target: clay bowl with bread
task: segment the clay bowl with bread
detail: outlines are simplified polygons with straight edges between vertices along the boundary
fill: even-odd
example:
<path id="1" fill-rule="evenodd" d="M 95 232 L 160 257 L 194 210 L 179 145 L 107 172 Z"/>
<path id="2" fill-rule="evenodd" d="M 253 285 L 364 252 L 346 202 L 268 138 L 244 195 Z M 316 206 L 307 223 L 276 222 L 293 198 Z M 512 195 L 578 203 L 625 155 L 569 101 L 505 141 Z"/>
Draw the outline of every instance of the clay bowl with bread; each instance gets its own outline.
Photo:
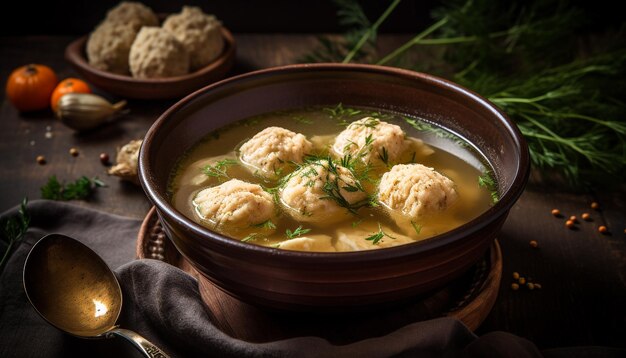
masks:
<path id="1" fill-rule="evenodd" d="M 233 77 L 202 88 L 181 100 L 160 116 L 146 134 L 139 156 L 139 176 L 142 187 L 154 205 L 165 232 L 178 251 L 200 273 L 200 280 L 210 282 L 229 294 L 248 303 L 279 310 L 328 312 L 377 307 L 404 301 L 442 286 L 461 275 L 482 258 L 496 238 L 510 210 L 523 191 L 529 175 L 529 158 L 527 146 L 520 132 L 507 116 L 484 98 L 454 83 L 426 74 L 381 66 L 346 64 L 302 64 L 266 69 Z M 259 114 L 289 109 L 338 103 L 348 106 L 377 108 L 419 118 L 447 129 L 463 138 L 482 154 L 493 170 L 498 189 L 499 200 L 472 220 L 454 229 L 414 243 L 374 250 L 347 252 L 303 252 L 256 245 L 229 238 L 191 220 L 172 205 L 168 191 L 170 177 L 180 158 L 197 142 L 206 135 L 235 122 Z"/>
<path id="2" fill-rule="evenodd" d="M 225 77 L 234 64 L 236 45 L 234 38 L 228 29 L 222 27 L 221 32 L 224 39 L 224 48 L 219 56 L 209 64 L 193 72 L 183 75 L 171 77 L 149 79 L 135 78 L 129 75 L 118 74 L 97 69 L 89 64 L 86 54 L 86 44 L 89 36 L 84 36 L 70 43 L 65 49 L 65 58 L 84 79 L 97 87 L 110 93 L 124 98 L 139 99 L 174 99 L 181 98 L 198 89 Z"/>

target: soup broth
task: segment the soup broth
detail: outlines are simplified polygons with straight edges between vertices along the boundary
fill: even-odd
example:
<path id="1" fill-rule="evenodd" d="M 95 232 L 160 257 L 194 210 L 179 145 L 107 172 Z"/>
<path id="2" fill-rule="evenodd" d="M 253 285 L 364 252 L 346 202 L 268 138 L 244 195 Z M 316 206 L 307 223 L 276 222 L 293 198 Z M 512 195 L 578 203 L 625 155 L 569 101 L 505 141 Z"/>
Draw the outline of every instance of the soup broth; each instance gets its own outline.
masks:
<path id="1" fill-rule="evenodd" d="M 316 107 L 275 112 L 248 118 L 209 134 L 193 146 L 179 162 L 170 179 L 169 192 L 172 205 L 186 216 L 200 224 L 234 239 L 260 245 L 296 250 L 319 251 L 345 251 L 383 248 L 422 240 L 451 230 L 471 220 L 487 210 L 497 197 L 486 161 L 474 147 L 449 131 L 432 125 L 418 118 L 409 118 L 395 113 L 375 111 L 365 108 L 346 108 L 340 104 L 334 107 Z M 268 127 L 279 127 L 304 135 L 312 144 L 305 161 L 313 164 L 314 171 L 332 171 L 335 166 L 347 166 L 357 181 L 348 185 L 343 182 L 337 187 L 344 195 L 324 185 L 325 194 L 319 196 L 319 200 L 340 204 L 344 203 L 343 197 L 354 192 L 364 192 L 357 202 L 345 205 L 339 215 L 332 214 L 320 221 L 312 220 L 304 209 L 296 215 L 283 198 L 285 187 L 293 177 L 308 175 L 304 172 L 312 169 L 301 163 L 286 163 L 277 170 L 264 173 L 241 160 L 240 149 L 245 142 Z M 444 208 L 410 218 L 380 200 L 379 186 L 382 176 L 397 164 L 413 164 L 414 162 L 433 169 L 446 180 L 452 180 L 455 200 L 444 196 L 450 203 Z M 222 227 L 219 220 L 202 217 L 194 199 L 203 189 L 220 185 L 232 179 L 258 184 L 274 199 L 275 211 L 270 219 L 235 229 Z M 352 123 L 367 117 L 375 118 L 362 121 L 364 127 L 387 123 L 397 125 L 404 131 L 407 148 L 391 160 L 392 150 L 384 147 L 373 155 L 369 164 L 359 151 L 342 156 L 332 151 L 338 135 Z M 375 139 L 364 138 L 363 149 Z M 341 147 L 357 146 L 356 139 Z M 311 180 L 304 185 L 314 187 Z"/>

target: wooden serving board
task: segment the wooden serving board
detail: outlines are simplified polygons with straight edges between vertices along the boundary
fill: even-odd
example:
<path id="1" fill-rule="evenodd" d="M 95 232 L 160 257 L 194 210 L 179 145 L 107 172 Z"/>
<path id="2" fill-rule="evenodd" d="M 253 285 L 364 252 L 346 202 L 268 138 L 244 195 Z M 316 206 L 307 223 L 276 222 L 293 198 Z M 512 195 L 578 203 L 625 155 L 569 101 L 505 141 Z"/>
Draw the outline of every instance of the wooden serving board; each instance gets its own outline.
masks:
<path id="1" fill-rule="evenodd" d="M 382 336 L 414 322 L 445 316 L 456 317 L 472 330 L 477 329 L 490 312 L 496 300 L 502 273 L 502 257 L 499 243 L 495 241 L 484 259 L 444 288 L 416 297 L 409 302 L 382 309 L 365 312 L 334 315 L 307 314 L 269 311 L 241 301 L 224 292 L 199 274 L 179 253 L 163 231 L 153 207 L 145 218 L 138 235 L 136 255 L 138 259 L 157 259 L 178 267 L 198 280 L 200 294 L 215 325 L 229 336 L 251 342 L 266 342 L 300 336 L 316 336 L 324 338 L 335 344 L 345 344 L 363 339 Z"/>

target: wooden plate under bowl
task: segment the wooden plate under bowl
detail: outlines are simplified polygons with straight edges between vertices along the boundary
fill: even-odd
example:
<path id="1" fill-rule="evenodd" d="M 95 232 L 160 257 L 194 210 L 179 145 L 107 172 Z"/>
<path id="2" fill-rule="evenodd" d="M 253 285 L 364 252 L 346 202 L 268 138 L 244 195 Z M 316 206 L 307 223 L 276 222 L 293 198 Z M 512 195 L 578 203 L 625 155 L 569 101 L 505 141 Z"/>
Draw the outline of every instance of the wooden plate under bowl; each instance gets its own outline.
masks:
<path id="1" fill-rule="evenodd" d="M 496 300 L 502 273 L 502 257 L 499 244 L 495 240 L 484 259 L 475 265 L 467 272 L 442 289 L 417 297 L 409 303 L 364 314 L 326 315 L 314 315 L 272 312 L 251 305 L 236 299 L 221 290 L 199 274 L 179 253 L 163 231 L 154 206 L 146 216 L 139 231 L 135 255 L 140 259 L 157 259 L 180 268 L 198 280 L 200 293 L 214 324 L 224 332 L 232 337 L 252 342 L 266 342 L 300 336 L 316 336 L 324 338 L 335 344 L 345 344 L 359 340 L 385 335 L 411 323 L 444 316 L 456 317 L 472 330 L 477 329 L 490 312 Z"/>
<path id="2" fill-rule="evenodd" d="M 142 79 L 134 78 L 128 75 L 122 75 L 104 71 L 92 67 L 88 62 L 85 51 L 88 36 L 84 36 L 70 43 L 65 50 L 65 58 L 84 79 L 96 86 L 108 92 L 125 98 L 142 99 L 166 99 L 181 98 L 204 86 L 224 78 L 233 65 L 235 57 L 235 41 L 232 35 L 227 29 L 222 27 L 222 33 L 224 40 L 224 48 L 222 54 L 208 65 L 194 72 L 184 75 L 172 77 L 153 79 Z"/>

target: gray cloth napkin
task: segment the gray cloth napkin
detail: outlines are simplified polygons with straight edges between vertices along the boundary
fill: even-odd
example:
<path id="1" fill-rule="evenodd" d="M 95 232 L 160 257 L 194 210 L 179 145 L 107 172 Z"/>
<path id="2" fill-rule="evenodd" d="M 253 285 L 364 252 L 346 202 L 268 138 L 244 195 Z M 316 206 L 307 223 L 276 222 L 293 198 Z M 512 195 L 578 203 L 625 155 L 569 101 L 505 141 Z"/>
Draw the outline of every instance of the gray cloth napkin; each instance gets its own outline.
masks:
<path id="1" fill-rule="evenodd" d="M 22 270 L 27 253 L 35 242 L 48 233 L 60 233 L 76 238 L 96 251 L 114 269 L 122 287 L 124 302 L 119 322 L 122 327 L 136 331 L 174 357 L 395 357 L 540 357 L 541 353 L 531 341 L 503 332 L 492 332 L 479 338 L 458 321 L 448 317 L 410 324 L 387 335 L 338 346 L 318 337 L 301 337 L 265 343 L 252 343 L 232 338 L 221 331 L 212 324 L 206 306 L 202 303 L 195 279 L 173 266 L 154 260 L 134 260 L 135 247 L 140 221 L 82 208 L 71 204 L 39 200 L 27 204 L 32 218 L 31 226 L 21 244 L 16 248 L 0 275 L 0 357 L 52 357 L 97 356 L 136 357 L 137 353 L 121 339 L 103 340 L 90 340 L 73 337 L 59 331 L 45 322 L 28 303 L 22 285 Z M 0 219 L 17 214 L 16 208 L 1 215 Z M 558 353 L 552 352 L 552 357 L 559 357 Z"/>

